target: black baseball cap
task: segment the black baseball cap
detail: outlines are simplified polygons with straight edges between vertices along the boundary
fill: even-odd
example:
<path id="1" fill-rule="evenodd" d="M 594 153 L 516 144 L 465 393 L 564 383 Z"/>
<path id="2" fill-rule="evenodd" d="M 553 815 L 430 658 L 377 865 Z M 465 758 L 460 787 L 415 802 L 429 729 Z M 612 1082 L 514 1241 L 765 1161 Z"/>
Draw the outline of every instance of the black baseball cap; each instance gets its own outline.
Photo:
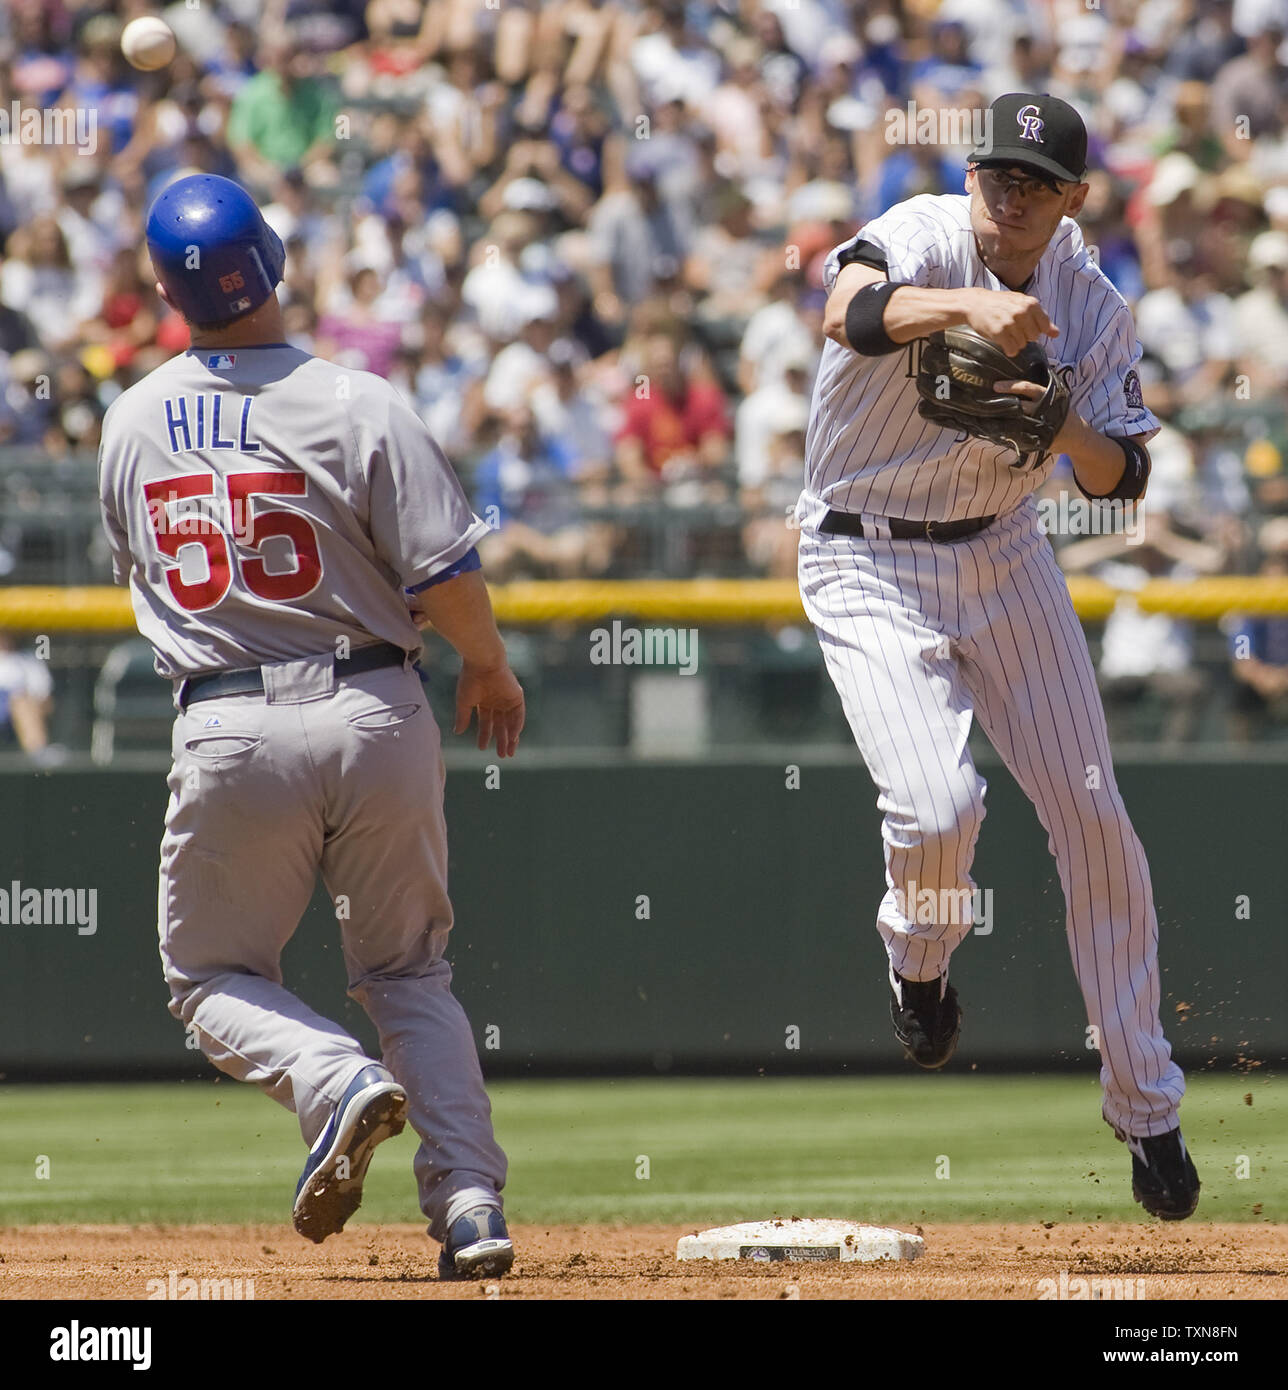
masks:
<path id="1" fill-rule="evenodd" d="M 970 164 L 1006 167 L 1020 165 L 1054 180 L 1078 183 L 1086 170 L 1088 141 L 1086 127 L 1079 113 L 1068 103 L 1048 93 L 1010 93 L 998 97 L 989 108 L 986 140 L 969 157 Z"/>

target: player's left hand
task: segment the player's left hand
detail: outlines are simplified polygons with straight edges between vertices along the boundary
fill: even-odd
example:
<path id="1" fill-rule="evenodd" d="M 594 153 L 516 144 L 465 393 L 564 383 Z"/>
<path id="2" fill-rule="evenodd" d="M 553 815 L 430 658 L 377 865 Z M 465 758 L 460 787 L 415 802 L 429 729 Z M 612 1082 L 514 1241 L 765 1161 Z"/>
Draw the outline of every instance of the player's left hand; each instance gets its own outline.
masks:
<path id="1" fill-rule="evenodd" d="M 455 734 L 462 734 L 467 730 L 475 710 L 478 715 L 478 748 L 485 751 L 494 740 L 498 757 L 512 756 L 517 749 L 526 716 L 525 700 L 522 688 L 507 664 L 485 669 L 465 663 L 462 668 L 457 687 Z"/>
<path id="2" fill-rule="evenodd" d="M 998 393 L 1015 395 L 1034 402 L 1040 401 L 1044 396 L 1046 388 L 1034 382 L 1019 380 L 999 380 L 994 383 L 994 388 Z M 1051 450 L 1058 453 L 1068 453 L 1068 445 L 1082 420 L 1070 409 L 1061 428 L 1052 441 Z"/>

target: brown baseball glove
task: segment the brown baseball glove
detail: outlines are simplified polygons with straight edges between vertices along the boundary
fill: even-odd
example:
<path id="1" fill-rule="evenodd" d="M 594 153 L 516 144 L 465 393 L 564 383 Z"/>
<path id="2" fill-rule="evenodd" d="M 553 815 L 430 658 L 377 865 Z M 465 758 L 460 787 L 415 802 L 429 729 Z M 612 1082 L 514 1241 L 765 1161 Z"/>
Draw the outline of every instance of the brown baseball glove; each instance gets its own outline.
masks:
<path id="1" fill-rule="evenodd" d="M 1014 449 L 1022 461 L 1027 455 L 1048 453 L 1067 416 L 1070 400 L 1068 388 L 1051 368 L 1042 346 L 1030 342 L 1013 358 L 998 345 L 962 324 L 931 335 L 922 345 L 916 378 L 920 416 L 934 424 Z M 1032 381 L 1045 389 L 1037 401 L 995 390 L 995 382 L 1004 381 Z"/>

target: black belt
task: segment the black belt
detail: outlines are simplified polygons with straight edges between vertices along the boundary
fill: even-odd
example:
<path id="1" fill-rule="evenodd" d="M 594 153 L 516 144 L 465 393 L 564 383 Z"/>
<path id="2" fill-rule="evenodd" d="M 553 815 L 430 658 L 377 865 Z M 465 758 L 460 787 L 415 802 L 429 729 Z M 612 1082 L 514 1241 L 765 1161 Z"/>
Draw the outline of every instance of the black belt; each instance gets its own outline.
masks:
<path id="1" fill-rule="evenodd" d="M 892 539 L 921 539 L 942 542 L 953 542 L 977 534 L 988 527 L 996 519 L 995 515 L 944 522 L 916 522 L 898 518 L 882 518 L 883 523 L 888 529 Z M 860 517 L 856 514 L 829 510 L 819 528 L 821 533 L 842 535 L 862 538 L 865 533 Z"/>
<path id="2" fill-rule="evenodd" d="M 180 706 L 185 709 L 192 703 L 224 696 L 265 692 L 261 668 L 256 667 L 188 677 L 181 685 Z M 335 675 L 339 678 L 405 663 L 407 654 L 404 649 L 388 643 L 360 647 L 348 658 L 334 658 Z"/>

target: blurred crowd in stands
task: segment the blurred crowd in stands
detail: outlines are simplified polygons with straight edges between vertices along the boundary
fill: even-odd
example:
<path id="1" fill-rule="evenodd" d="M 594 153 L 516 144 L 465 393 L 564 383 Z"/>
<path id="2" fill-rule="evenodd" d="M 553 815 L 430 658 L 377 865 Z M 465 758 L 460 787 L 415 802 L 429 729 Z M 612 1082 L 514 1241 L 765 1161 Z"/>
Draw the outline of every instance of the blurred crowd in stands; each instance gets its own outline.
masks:
<path id="1" fill-rule="evenodd" d="M 292 343 L 390 378 L 414 401 L 494 529 L 485 560 L 492 578 L 595 576 L 669 571 L 793 576 L 795 534 L 785 522 L 799 491 L 811 384 L 821 345 L 821 262 L 829 249 L 893 203 L 921 192 L 961 193 L 966 144 L 891 143 L 898 112 L 979 110 L 1004 90 L 1053 91 L 1077 105 L 1091 130 L 1091 192 L 1080 222 L 1103 267 L 1137 312 L 1145 399 L 1161 418 L 1145 542 L 1054 536 L 1074 567 L 1112 575 L 1124 589 L 1146 577 L 1285 570 L 1288 506 L 1288 0 L 821 0 L 214 0 L 161 7 L 180 39 L 180 56 L 157 74 L 131 70 L 118 51 L 122 24 L 152 7 L 129 0 L 9 0 L 0 10 L 0 105 L 96 110 L 97 149 L 0 141 L 0 441 L 57 455 L 93 451 L 103 410 L 119 391 L 187 343 L 186 327 L 155 295 L 141 231 L 147 203 L 176 174 L 199 169 L 239 178 L 255 193 L 289 250 L 282 296 Z M 1104 657 L 1106 688 L 1163 690 L 1184 724 L 1192 630 L 1126 604 Z M 1249 714 L 1285 705 L 1288 620 L 1233 625 L 1271 675 L 1245 681 Z M 1047 491 L 1071 486 L 1060 469 Z"/>

